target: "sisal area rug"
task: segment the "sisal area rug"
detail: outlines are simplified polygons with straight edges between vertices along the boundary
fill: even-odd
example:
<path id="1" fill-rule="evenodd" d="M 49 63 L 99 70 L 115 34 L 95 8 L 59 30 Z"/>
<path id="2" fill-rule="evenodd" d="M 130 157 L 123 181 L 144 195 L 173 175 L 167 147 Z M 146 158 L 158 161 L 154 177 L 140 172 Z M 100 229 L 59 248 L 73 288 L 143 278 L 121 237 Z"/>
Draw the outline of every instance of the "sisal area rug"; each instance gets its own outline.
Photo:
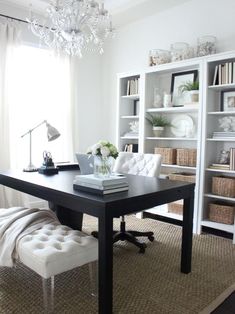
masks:
<path id="1" fill-rule="evenodd" d="M 139 230 L 152 230 L 155 234 L 155 242 L 149 242 L 145 254 L 139 254 L 137 249 L 133 246 L 124 242 L 118 242 L 114 247 L 114 313 L 121 314 L 152 314 L 156 313 L 179 314 L 198 314 L 235 282 L 235 248 L 230 240 L 208 235 L 195 235 L 193 239 L 193 249 L 192 272 L 187 275 L 180 273 L 181 233 L 181 227 L 149 219 L 140 220 L 132 216 L 127 216 L 127 227 Z M 18 264 L 16 269 L 0 268 L 0 313 L 34 314 L 43 313 L 41 286 L 41 277 Z M 78 269 L 64 273 L 55 277 L 55 314 L 90 314 L 97 313 L 97 300 L 90 295 L 88 267 L 84 266 Z M 86 215 L 83 230 L 89 232 L 97 229 L 97 220 Z M 119 220 L 115 220 L 115 226 L 119 227 Z"/>
<path id="2" fill-rule="evenodd" d="M 203 310 L 198 314 L 208 314 L 212 313 L 215 314 L 220 313 L 227 314 L 227 313 L 231 314 L 235 313 L 235 304 L 233 304 L 229 303 L 229 307 L 226 303 L 235 292 L 235 285 L 233 285 L 228 288 L 220 295 L 214 300 L 213 300 L 211 304 L 210 304 Z M 234 296 L 233 299 L 234 301 Z M 232 308 L 233 305 L 233 310 Z"/>

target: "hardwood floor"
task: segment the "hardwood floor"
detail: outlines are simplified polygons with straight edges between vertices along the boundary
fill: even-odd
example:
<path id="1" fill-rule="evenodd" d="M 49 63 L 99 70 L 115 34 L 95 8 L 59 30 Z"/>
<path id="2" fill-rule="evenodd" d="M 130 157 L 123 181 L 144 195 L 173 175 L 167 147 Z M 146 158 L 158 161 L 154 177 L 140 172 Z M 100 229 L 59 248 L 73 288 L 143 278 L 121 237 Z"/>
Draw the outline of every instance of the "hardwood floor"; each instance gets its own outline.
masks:
<path id="1" fill-rule="evenodd" d="M 233 292 L 218 308 L 211 313 L 212 314 L 234 314 L 235 312 L 235 292 Z"/>

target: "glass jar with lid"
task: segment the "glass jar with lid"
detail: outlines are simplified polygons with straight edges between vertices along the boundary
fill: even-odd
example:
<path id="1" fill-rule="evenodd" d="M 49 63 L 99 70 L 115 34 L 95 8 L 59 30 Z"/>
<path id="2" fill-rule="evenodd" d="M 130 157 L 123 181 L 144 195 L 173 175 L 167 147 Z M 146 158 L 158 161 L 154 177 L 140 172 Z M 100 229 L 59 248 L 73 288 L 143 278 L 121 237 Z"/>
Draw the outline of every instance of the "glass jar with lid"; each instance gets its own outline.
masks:
<path id="1" fill-rule="evenodd" d="M 184 42 L 176 42 L 172 44 L 171 45 L 171 59 L 174 63 L 174 61 L 178 61 L 183 60 L 187 58 L 187 56 L 189 49 L 189 44 L 188 44 Z"/>
<path id="2" fill-rule="evenodd" d="M 162 94 L 162 92 L 160 88 L 158 87 L 154 87 L 154 96 L 153 107 L 157 108 L 161 108 L 163 103 Z"/>
<path id="3" fill-rule="evenodd" d="M 197 39 L 197 56 L 203 56 L 212 54 L 216 53 L 216 37 L 214 36 L 202 36 Z"/>
<path id="4" fill-rule="evenodd" d="M 149 55 L 149 65 L 152 66 L 158 65 L 166 63 L 169 63 L 171 60 L 171 56 L 170 51 L 161 49 L 152 49 L 154 50 L 150 50 Z"/>

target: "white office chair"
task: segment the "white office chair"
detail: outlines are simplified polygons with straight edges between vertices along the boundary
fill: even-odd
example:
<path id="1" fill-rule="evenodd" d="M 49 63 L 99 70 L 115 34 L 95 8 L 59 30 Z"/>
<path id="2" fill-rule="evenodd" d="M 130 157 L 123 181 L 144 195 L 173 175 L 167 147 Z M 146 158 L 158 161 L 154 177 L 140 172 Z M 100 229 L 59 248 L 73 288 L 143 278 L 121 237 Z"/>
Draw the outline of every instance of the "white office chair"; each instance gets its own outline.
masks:
<path id="1" fill-rule="evenodd" d="M 126 174 L 138 175 L 145 176 L 153 177 L 155 176 L 159 176 L 160 172 L 161 164 L 161 155 L 157 154 L 144 154 L 138 153 L 120 152 L 113 169 L 113 172 L 118 172 Z M 115 232 L 113 240 L 114 243 L 120 240 L 122 241 L 127 240 L 135 245 L 140 248 L 139 253 L 145 253 L 146 244 L 141 242 L 135 237 L 148 237 L 149 240 L 152 241 L 154 240 L 154 236 L 153 232 L 141 232 L 130 230 L 126 231 L 125 220 L 122 215 L 120 225 L 120 231 Z"/>
<path id="2" fill-rule="evenodd" d="M 157 154 L 147 154 L 124 152 L 120 152 L 118 157 L 115 162 L 113 172 L 117 172 L 119 173 L 137 175 L 153 177 L 155 176 L 159 176 L 160 172 L 161 164 L 161 155 Z M 140 248 L 139 253 L 144 253 L 146 247 L 147 247 L 145 243 L 141 243 L 136 237 L 148 237 L 149 240 L 152 241 L 154 240 L 154 236 L 153 232 L 141 232 L 130 230 L 132 231 L 126 231 L 125 220 L 122 215 L 120 225 L 120 231 L 114 231 L 113 242 L 114 243 L 120 240 L 122 241 L 126 240 L 130 242 Z M 92 232 L 92 236 L 98 237 L 98 232 L 94 231 L 96 232 Z"/>

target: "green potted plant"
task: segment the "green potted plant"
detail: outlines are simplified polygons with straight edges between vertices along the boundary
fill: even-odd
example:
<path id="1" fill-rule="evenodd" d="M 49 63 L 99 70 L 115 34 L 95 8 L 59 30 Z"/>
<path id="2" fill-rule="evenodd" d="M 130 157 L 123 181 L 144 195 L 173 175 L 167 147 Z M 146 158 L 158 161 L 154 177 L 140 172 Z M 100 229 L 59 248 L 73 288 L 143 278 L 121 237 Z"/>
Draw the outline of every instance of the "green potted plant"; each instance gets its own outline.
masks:
<path id="1" fill-rule="evenodd" d="M 149 115 L 145 117 L 152 126 L 153 132 L 156 137 L 162 136 L 161 135 L 163 131 L 166 126 L 171 126 L 171 124 L 168 120 L 168 119 L 163 116 L 159 115 L 155 115 L 147 114 Z"/>
<path id="2" fill-rule="evenodd" d="M 189 81 L 188 81 L 183 84 L 179 86 L 179 90 L 181 93 L 185 93 L 186 92 L 190 93 L 192 103 L 193 102 L 198 102 L 199 98 L 199 81 L 197 80 L 193 82 Z"/>

